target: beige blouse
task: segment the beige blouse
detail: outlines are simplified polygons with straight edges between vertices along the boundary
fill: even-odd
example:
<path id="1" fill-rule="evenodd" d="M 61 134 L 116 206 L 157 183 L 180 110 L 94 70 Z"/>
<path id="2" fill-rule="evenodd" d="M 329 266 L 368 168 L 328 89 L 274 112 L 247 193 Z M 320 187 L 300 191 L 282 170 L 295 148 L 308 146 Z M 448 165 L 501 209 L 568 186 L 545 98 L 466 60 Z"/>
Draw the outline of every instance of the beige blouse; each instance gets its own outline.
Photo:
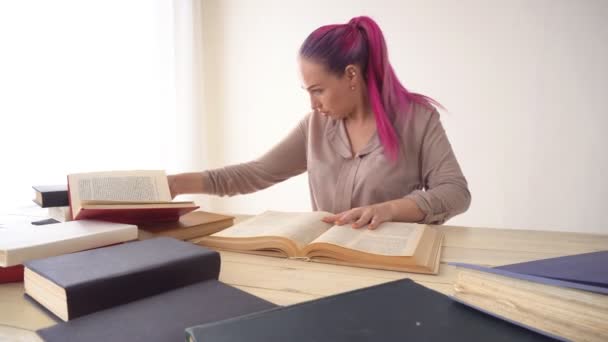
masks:
<path id="1" fill-rule="evenodd" d="M 416 104 L 411 115 L 396 124 L 401 146 L 399 159 L 394 163 L 386 158 L 377 133 L 357 155 L 353 156 L 343 120 L 334 120 L 315 113 L 307 114 L 284 139 L 259 159 L 249 162 L 203 172 L 203 185 L 206 193 L 224 196 L 255 192 L 299 174 L 308 171 L 309 185 L 313 210 L 320 210 L 337 213 L 353 208 L 379 203 L 404 197 L 412 199 L 426 215 L 422 222 L 439 224 L 468 209 L 471 199 L 467 184 L 440 121 L 438 112 Z"/>

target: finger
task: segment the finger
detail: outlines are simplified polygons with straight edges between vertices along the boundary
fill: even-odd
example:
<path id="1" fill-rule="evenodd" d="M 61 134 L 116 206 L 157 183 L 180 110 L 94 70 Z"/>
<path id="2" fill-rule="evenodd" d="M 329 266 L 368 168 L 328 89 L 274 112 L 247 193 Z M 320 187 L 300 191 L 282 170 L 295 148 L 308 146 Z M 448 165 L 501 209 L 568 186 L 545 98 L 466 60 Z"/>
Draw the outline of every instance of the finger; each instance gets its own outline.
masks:
<path id="1" fill-rule="evenodd" d="M 354 221 L 359 218 L 361 214 L 359 209 L 353 209 L 351 210 L 346 212 L 340 216 L 336 223 L 338 225 L 342 225 L 350 223 Z"/>
<path id="2" fill-rule="evenodd" d="M 374 216 L 373 216 L 369 225 L 368 224 L 368 229 L 373 230 L 377 229 L 378 228 L 380 224 L 384 222 L 385 221 L 381 219 L 376 215 Z"/>
<path id="3" fill-rule="evenodd" d="M 373 216 L 373 212 L 370 208 L 366 210 L 365 209 L 359 218 L 359 219 L 354 222 L 352 226 L 354 228 L 360 228 L 368 224 L 372 220 Z"/>
<path id="4" fill-rule="evenodd" d="M 336 214 L 336 215 L 327 216 L 322 218 L 322 221 L 328 223 L 335 223 L 335 222 L 339 217 L 340 214 Z"/>

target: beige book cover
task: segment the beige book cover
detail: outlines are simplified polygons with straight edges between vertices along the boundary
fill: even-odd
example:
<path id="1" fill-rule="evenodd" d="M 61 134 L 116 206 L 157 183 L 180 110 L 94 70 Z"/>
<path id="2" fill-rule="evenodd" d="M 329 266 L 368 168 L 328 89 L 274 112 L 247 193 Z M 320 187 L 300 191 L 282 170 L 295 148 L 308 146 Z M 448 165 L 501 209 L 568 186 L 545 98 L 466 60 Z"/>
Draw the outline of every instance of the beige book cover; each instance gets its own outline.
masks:
<path id="1" fill-rule="evenodd" d="M 133 225 L 87 220 L 81 220 L 40 226 L 36 226 L 29 224 L 21 224 L 9 225 L 0 227 L 0 266 L 5 267 L 22 264 L 27 261 L 75 252 L 137 239 L 137 226 Z"/>

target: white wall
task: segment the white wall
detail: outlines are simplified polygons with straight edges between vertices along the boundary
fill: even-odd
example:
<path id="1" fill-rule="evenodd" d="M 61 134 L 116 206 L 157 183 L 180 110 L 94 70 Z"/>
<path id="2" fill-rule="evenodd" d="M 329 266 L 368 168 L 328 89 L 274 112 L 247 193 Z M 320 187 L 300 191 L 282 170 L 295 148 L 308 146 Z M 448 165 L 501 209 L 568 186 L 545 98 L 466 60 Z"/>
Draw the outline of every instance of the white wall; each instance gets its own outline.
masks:
<path id="1" fill-rule="evenodd" d="M 444 104 L 449 111 L 443 114 L 442 119 L 471 189 L 473 202 L 468 212 L 451 220 L 454 225 L 561 230 L 608 233 L 608 224 L 603 214 L 608 211 L 608 182 L 603 175 L 608 166 L 608 139 L 603 131 L 608 127 L 608 104 L 605 93 L 608 83 L 608 1 L 540 0 L 485 1 L 481 0 L 315 1 L 286 2 L 277 0 L 209 0 L 203 2 L 205 57 L 205 90 L 210 168 L 254 159 L 274 144 L 309 110 L 307 96 L 301 88 L 296 61 L 296 52 L 305 36 L 320 25 L 345 22 L 351 17 L 365 14 L 375 19 L 384 30 L 393 67 L 406 87 L 430 96 Z M 303 175 L 256 194 L 211 200 L 211 210 L 257 213 L 267 209 L 288 210 L 310 210 L 307 180 Z"/>

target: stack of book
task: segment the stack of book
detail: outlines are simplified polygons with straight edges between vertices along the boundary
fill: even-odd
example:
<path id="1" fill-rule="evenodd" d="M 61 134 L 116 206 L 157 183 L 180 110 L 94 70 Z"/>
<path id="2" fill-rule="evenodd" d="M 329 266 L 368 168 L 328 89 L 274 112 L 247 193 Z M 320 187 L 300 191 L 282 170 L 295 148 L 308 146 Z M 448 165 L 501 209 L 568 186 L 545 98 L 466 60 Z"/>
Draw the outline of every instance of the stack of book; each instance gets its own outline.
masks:
<path id="1" fill-rule="evenodd" d="M 31 260 L 81 251 L 119 243 L 136 239 L 146 239 L 163 236 L 184 240 L 198 238 L 217 232 L 234 224 L 234 216 L 192 210 L 199 208 L 191 201 L 182 202 L 172 201 L 165 171 L 113 171 L 109 172 L 74 174 L 68 175 L 68 185 L 35 185 L 33 201 L 43 208 L 47 208 L 50 219 L 35 222 L 3 225 L 0 231 L 0 283 L 22 281 L 24 274 L 22 263 Z M 48 224 L 53 226 L 39 227 Z"/>
<path id="2" fill-rule="evenodd" d="M 89 220 L 55 223 L 52 229 L 24 223 L 20 224 L 12 224 L 0 229 L 0 283 L 18 281 L 23 280 L 23 263 L 31 260 L 64 254 L 115 244 L 137 239 L 138 233 L 137 227 L 133 225 Z"/>
<path id="3" fill-rule="evenodd" d="M 25 262 L 24 292 L 49 312 L 64 322 L 37 332 L 46 341 L 169 341 L 182 340 L 187 327 L 202 323 L 215 321 L 273 308 L 273 304 L 219 282 L 220 256 L 217 252 L 186 242 L 171 238 L 162 237 Z"/>
<path id="4" fill-rule="evenodd" d="M 491 268 L 475 265 L 455 263 L 460 269 L 454 288 L 454 299 L 482 311 L 539 332 L 562 339 L 588 341 L 606 341 L 608 337 L 608 251 L 595 252 L 534 261 Z"/>
<path id="5" fill-rule="evenodd" d="M 66 222 L 72 220 L 71 211 L 69 205 L 69 198 L 67 185 L 36 185 L 31 187 L 34 189 L 34 195 L 33 202 L 43 208 L 47 208 L 48 216 L 52 219 L 58 222 Z"/>
<path id="6" fill-rule="evenodd" d="M 73 220 L 92 219 L 113 222 L 136 224 L 140 229 L 140 239 L 162 236 L 174 237 L 183 241 L 212 234 L 232 225 L 235 221 L 233 216 L 192 210 L 199 209 L 192 201 L 172 201 L 165 171 L 147 171 L 116 171 L 72 174 L 68 175 L 68 185 L 33 186 L 35 193 L 33 201 L 43 208 L 48 208 L 48 216 L 55 221 L 44 220 L 44 223 L 64 222 Z"/>

